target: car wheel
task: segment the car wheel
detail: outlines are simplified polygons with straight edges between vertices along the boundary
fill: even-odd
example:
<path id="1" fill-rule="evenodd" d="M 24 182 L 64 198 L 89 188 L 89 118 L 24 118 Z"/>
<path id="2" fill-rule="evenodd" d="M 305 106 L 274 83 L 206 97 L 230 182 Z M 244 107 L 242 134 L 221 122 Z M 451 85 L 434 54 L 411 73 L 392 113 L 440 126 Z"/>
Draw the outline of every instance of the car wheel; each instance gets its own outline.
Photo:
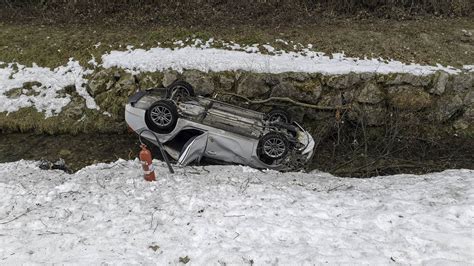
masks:
<path id="1" fill-rule="evenodd" d="M 174 103 L 169 101 L 161 100 L 151 105 L 149 109 L 146 112 L 146 121 L 149 128 L 159 133 L 168 133 L 172 131 L 176 125 L 178 118 L 178 112 L 176 107 Z"/>
<path id="2" fill-rule="evenodd" d="M 266 119 L 267 121 L 271 123 L 279 122 L 282 123 L 291 123 L 291 118 L 290 114 L 286 111 L 281 109 L 273 109 L 267 114 Z"/>
<path id="3" fill-rule="evenodd" d="M 275 161 L 285 157 L 289 150 L 289 143 L 285 136 L 279 133 L 271 132 L 264 135 L 260 140 L 258 146 L 258 153 L 261 160 L 269 165 Z"/>
<path id="4" fill-rule="evenodd" d="M 191 97 L 189 96 L 194 97 L 195 95 L 194 88 L 188 82 L 182 81 L 176 81 L 172 83 L 172 84 L 168 86 L 167 91 L 168 98 L 169 98 L 173 100 L 177 100 L 182 98 Z"/>

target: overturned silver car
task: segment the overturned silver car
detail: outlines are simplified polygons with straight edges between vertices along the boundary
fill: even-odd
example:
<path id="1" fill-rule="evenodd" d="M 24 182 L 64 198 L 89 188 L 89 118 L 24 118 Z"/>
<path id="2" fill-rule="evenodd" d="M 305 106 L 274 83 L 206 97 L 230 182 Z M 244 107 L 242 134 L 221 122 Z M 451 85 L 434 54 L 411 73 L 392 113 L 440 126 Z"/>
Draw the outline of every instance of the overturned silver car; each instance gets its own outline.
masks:
<path id="1" fill-rule="evenodd" d="M 126 106 L 125 119 L 129 127 L 138 134 L 158 146 L 157 139 L 161 142 L 164 149 L 179 165 L 183 166 L 196 161 L 200 161 L 202 157 L 227 162 L 247 165 L 257 168 L 265 168 L 285 171 L 301 169 L 312 157 L 315 143 L 311 135 L 307 132 L 296 122 L 291 122 L 287 113 L 280 109 L 275 109 L 266 114 L 226 103 L 206 97 L 196 96 L 191 85 L 183 81 L 177 81 L 165 88 L 156 88 L 138 92 L 130 97 Z"/>

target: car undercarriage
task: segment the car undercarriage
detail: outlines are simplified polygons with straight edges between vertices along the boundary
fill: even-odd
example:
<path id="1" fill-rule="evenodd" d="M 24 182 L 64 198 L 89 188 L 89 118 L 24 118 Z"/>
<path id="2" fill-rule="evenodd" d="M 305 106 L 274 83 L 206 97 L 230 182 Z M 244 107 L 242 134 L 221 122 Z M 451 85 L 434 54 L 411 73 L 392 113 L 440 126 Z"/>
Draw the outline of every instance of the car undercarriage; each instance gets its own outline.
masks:
<path id="1" fill-rule="evenodd" d="M 292 121 L 288 114 L 284 110 L 275 109 L 268 113 L 264 113 L 233 105 L 210 98 L 195 95 L 191 85 L 182 81 L 177 81 L 166 88 L 160 88 L 143 91 L 131 96 L 127 105 L 125 117 L 127 123 L 131 129 L 156 145 L 157 139 L 162 143 L 165 150 L 179 165 L 186 165 L 193 162 L 199 161 L 204 157 L 225 162 L 243 164 L 258 168 L 266 168 L 284 171 L 301 169 L 312 158 L 314 146 L 314 139 L 297 123 Z"/>

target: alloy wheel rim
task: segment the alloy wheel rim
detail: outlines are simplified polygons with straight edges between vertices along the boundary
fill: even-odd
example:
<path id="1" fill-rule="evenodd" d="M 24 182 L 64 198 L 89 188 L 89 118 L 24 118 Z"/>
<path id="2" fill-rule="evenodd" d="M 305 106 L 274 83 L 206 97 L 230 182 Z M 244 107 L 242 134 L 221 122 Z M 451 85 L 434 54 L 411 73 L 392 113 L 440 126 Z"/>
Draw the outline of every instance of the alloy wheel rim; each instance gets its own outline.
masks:
<path id="1" fill-rule="evenodd" d="M 154 123 L 162 127 L 168 126 L 171 123 L 172 119 L 172 115 L 171 111 L 167 108 L 163 106 L 157 106 L 151 110 L 151 117 Z"/>
<path id="2" fill-rule="evenodd" d="M 286 150 L 286 146 L 283 140 L 279 138 L 271 138 L 264 142 L 263 148 L 266 155 L 272 158 L 276 158 L 280 157 L 284 154 Z"/>

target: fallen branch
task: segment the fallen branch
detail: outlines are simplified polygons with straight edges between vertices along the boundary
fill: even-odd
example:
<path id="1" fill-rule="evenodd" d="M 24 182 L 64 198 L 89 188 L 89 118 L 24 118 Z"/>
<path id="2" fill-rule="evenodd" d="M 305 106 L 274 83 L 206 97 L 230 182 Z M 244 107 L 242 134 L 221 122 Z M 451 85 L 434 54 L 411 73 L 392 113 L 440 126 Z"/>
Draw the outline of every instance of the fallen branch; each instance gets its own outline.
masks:
<path id="1" fill-rule="evenodd" d="M 273 101 L 277 101 L 288 102 L 298 106 L 320 110 L 343 110 L 351 108 L 347 106 L 338 106 L 334 107 L 328 106 L 322 106 L 304 103 L 302 102 L 296 101 L 288 97 L 271 97 L 266 99 L 258 100 L 252 100 L 244 96 L 238 94 L 232 93 L 223 93 L 221 94 L 233 96 L 241 98 L 245 100 L 247 104 L 261 104 Z"/>

